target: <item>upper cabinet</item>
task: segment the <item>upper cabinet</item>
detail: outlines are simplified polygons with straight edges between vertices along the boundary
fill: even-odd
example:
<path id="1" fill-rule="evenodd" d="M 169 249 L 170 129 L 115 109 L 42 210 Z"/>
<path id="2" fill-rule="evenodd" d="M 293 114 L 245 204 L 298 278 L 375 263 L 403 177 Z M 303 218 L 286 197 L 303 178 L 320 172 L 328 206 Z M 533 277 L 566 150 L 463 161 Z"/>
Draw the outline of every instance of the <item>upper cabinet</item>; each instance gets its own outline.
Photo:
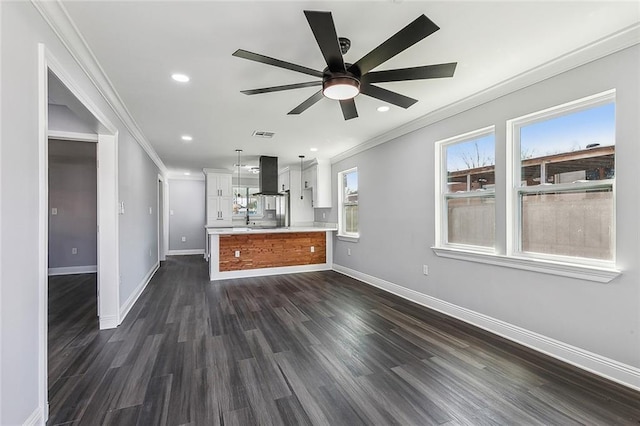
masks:
<path id="1" fill-rule="evenodd" d="M 288 166 L 280 172 L 278 176 L 278 188 L 279 192 L 285 192 L 290 190 L 291 182 L 290 174 L 290 170 Z"/>
<path id="2" fill-rule="evenodd" d="M 233 200 L 232 172 L 227 170 L 211 169 L 204 169 L 206 184 L 206 227 L 232 227 Z"/>
<path id="3" fill-rule="evenodd" d="M 214 172 L 209 172 L 206 170 L 215 170 L 213 169 L 205 169 L 206 180 L 207 196 L 233 196 L 232 183 L 232 172 L 222 172 L 218 170 Z"/>
<path id="4" fill-rule="evenodd" d="M 312 197 L 312 204 L 314 208 L 332 208 L 331 179 L 331 165 L 328 160 L 314 159 L 311 163 L 309 167 L 305 169 L 303 173 L 304 189 L 310 190 Z"/>

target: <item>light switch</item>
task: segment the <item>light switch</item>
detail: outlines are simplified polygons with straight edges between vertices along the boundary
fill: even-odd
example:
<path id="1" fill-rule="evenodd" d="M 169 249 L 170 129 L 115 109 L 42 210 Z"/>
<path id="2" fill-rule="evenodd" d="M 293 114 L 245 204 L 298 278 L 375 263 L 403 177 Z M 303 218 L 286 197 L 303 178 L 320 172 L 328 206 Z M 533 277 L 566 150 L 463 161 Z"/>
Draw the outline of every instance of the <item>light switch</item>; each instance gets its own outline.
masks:
<path id="1" fill-rule="evenodd" d="M 174 210 L 170 210 L 170 215 L 174 215 Z"/>
<path id="2" fill-rule="evenodd" d="M 184 236 L 182 236 L 181 240 L 182 242 L 186 242 L 186 237 Z"/>
<path id="3" fill-rule="evenodd" d="M 78 249 L 76 248 L 72 248 L 72 255 L 76 255 L 78 253 Z"/>
<path id="4" fill-rule="evenodd" d="M 52 208 L 51 210 L 51 214 L 53 215 L 57 215 L 58 213 L 58 209 L 56 208 Z"/>
<path id="5" fill-rule="evenodd" d="M 149 214 L 152 214 L 152 207 L 149 207 Z"/>
<path id="6" fill-rule="evenodd" d="M 314 253 L 315 252 L 315 248 L 316 247 L 312 246 L 310 248 L 311 253 Z"/>

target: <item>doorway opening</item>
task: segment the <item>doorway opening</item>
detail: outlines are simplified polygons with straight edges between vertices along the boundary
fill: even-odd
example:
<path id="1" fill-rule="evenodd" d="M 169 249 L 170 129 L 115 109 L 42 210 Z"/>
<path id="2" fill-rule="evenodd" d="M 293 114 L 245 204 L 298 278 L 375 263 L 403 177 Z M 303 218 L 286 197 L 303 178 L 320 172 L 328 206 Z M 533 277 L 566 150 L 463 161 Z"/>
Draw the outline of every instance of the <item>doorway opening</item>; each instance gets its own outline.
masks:
<path id="1" fill-rule="evenodd" d="M 78 365 L 99 332 L 97 288 L 97 143 L 97 133 L 93 141 L 80 141 L 49 138 L 48 146 L 48 202 L 49 206 L 48 247 L 48 322 L 47 337 L 49 400 L 55 400 L 55 389 L 63 387 L 67 377 L 78 375 L 72 370 Z M 49 124 L 60 124 L 59 115 L 69 110 L 64 106 L 49 103 Z M 54 404 L 52 412 L 57 410 Z"/>
<path id="2" fill-rule="evenodd" d="M 39 113 L 40 117 L 39 136 L 39 251 L 38 260 L 39 282 L 39 369 L 40 405 L 43 419 L 49 418 L 50 385 L 49 374 L 58 374 L 64 369 L 63 377 L 71 377 L 74 363 L 67 363 L 85 342 L 98 335 L 100 330 L 115 327 L 120 323 L 118 234 L 117 195 L 118 180 L 117 169 L 117 130 L 44 46 L 39 44 Z M 67 326 L 49 329 L 50 315 L 55 320 L 75 321 L 77 327 Z M 50 188 L 50 184 L 64 182 L 73 188 L 65 195 Z M 68 213 L 75 209 L 88 213 L 93 202 L 93 214 L 91 220 L 87 216 L 73 217 Z M 60 309 L 49 312 L 49 303 L 72 300 Z M 86 174 L 92 168 L 93 178 L 87 175 L 70 173 L 74 169 L 83 169 Z M 63 156 L 67 156 L 67 164 L 58 168 L 56 163 Z M 62 339 L 54 346 L 49 354 L 50 340 L 57 337 Z M 87 329 L 80 326 L 80 318 L 90 318 Z M 69 198 L 74 191 L 85 191 L 81 197 Z M 54 291 L 49 299 L 49 273 Z M 69 162 L 84 162 L 82 166 L 71 166 Z M 74 235 L 81 227 L 85 233 Z M 91 202 L 83 204 L 87 197 L 92 198 Z M 80 159 L 89 155 L 93 160 Z M 88 195 L 90 186 L 94 195 Z M 65 391 L 56 385 L 57 391 Z"/>
<path id="3" fill-rule="evenodd" d="M 165 240 L 165 236 L 168 236 L 168 228 L 165 232 L 165 226 L 169 227 L 165 217 L 165 212 L 168 207 L 165 184 L 165 180 L 162 175 L 158 175 L 158 203 L 157 208 L 158 216 L 157 233 L 159 266 L 162 266 L 162 262 L 166 260 L 166 249 L 167 245 Z"/>

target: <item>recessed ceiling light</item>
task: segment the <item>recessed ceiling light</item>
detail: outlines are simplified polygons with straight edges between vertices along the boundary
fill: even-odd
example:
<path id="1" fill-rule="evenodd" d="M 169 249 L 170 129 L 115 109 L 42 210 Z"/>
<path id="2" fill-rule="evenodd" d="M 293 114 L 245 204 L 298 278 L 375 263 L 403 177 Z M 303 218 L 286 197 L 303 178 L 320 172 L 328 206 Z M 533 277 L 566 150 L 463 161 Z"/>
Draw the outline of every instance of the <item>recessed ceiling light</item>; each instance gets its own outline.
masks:
<path id="1" fill-rule="evenodd" d="M 172 79 L 178 82 L 184 83 L 189 81 L 190 79 L 187 75 L 178 73 L 172 74 Z"/>
<path id="2" fill-rule="evenodd" d="M 186 176 L 189 176 L 190 174 L 190 172 L 184 172 L 185 177 Z"/>
<path id="3" fill-rule="evenodd" d="M 310 148 L 310 151 L 313 152 L 317 152 L 318 150 L 318 148 L 317 148 L 313 147 L 315 148 Z"/>
<path id="4" fill-rule="evenodd" d="M 381 106 L 377 108 L 377 111 L 380 112 L 385 112 L 389 111 L 390 107 L 385 105 L 386 106 Z"/>
<path id="5" fill-rule="evenodd" d="M 185 135 L 181 136 L 181 138 L 183 141 L 192 141 L 193 139 L 193 137 L 188 135 Z"/>

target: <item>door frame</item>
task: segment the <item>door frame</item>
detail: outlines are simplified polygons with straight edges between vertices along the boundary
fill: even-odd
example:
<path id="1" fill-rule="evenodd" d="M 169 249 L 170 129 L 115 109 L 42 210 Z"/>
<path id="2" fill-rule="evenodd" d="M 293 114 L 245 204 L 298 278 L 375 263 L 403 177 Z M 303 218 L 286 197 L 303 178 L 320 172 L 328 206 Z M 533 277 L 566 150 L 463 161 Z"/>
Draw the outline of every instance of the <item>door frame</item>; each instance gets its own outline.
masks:
<path id="1" fill-rule="evenodd" d="M 166 260 L 166 256 L 168 244 L 168 205 L 169 207 L 167 191 L 168 184 L 164 176 L 158 173 L 157 188 L 157 198 L 158 196 L 157 204 L 158 222 L 157 226 L 158 244 L 158 262 Z"/>
<path id="2" fill-rule="evenodd" d="M 39 405 L 43 411 L 45 422 L 48 417 L 48 350 L 47 345 L 48 323 L 48 151 L 49 132 L 48 127 L 48 71 L 52 72 L 101 124 L 101 128 L 97 136 L 97 210 L 98 230 L 97 264 L 98 308 L 100 329 L 115 328 L 120 323 L 119 300 L 119 242 L 117 202 L 118 198 L 118 131 L 106 116 L 77 85 L 71 75 L 41 42 L 38 46 L 38 170 L 39 191 L 38 208 L 38 300 L 39 345 L 38 354 L 39 362 L 38 373 L 40 393 L 39 398 Z M 52 132 L 51 136 L 59 136 L 66 132 Z M 82 133 L 70 137 L 83 137 Z"/>

